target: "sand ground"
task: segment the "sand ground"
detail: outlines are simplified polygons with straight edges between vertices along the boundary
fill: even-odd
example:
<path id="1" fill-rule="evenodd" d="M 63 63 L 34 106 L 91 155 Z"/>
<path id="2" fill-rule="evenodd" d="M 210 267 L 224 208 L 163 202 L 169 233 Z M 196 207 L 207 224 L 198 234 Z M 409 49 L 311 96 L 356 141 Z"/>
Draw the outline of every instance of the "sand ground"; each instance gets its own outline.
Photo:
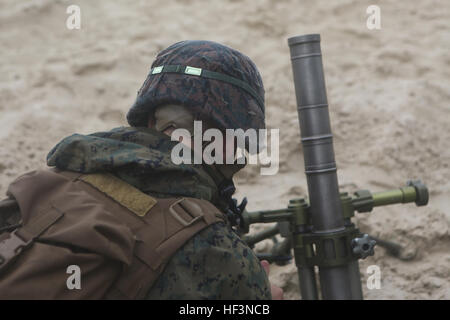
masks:
<path id="1" fill-rule="evenodd" d="M 63 137 L 73 133 L 91 133 L 126 124 L 125 115 L 157 52 L 174 42 L 187 39 L 201 39 L 218 41 L 240 50 L 252 58 L 259 68 L 265 84 L 268 128 L 280 128 L 280 170 L 276 176 L 260 176 L 258 167 L 247 167 L 238 177 L 239 197 L 246 195 L 249 199 L 248 210 L 282 208 L 289 199 L 307 194 L 287 40 L 289 36 L 320 32 L 340 185 L 348 192 L 363 188 L 378 191 L 401 186 L 410 178 L 421 178 L 430 188 L 430 204 L 418 209 L 413 204 L 375 209 L 372 213 L 358 215 L 357 221 L 362 231 L 402 243 L 418 255 L 411 261 L 401 261 L 387 255 L 383 248 L 378 248 L 375 255 L 360 263 L 364 282 L 367 277 L 366 267 L 377 264 L 383 273 L 381 289 L 369 290 L 363 285 L 366 299 L 450 299 L 450 208 L 450 104 L 450 2 L 443 0 L 419 0 L 403 2 L 391 0 L 371 1 L 344 0 L 338 1 L 252 0 L 116 1 L 30 1 L 0 0 L 0 194 L 4 194 L 10 181 L 25 171 L 45 167 L 45 157 L 50 148 Z M 284 288 L 288 299 L 299 298 L 295 264 L 282 267 L 273 266 L 270 278 Z M 75 3 L 81 7 L 81 30 L 66 29 L 66 7 Z M 366 8 L 373 3 L 381 7 L 381 30 L 368 30 Z M 266 243 L 257 247 L 258 251 L 270 245 Z"/>

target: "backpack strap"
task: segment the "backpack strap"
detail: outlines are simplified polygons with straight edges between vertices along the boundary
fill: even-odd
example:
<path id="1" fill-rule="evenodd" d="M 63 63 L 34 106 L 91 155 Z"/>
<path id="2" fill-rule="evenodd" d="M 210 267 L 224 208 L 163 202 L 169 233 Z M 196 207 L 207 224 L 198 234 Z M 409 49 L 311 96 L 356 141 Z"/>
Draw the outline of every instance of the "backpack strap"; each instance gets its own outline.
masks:
<path id="1" fill-rule="evenodd" d="M 136 237 L 136 245 L 133 253 L 134 257 L 130 265 L 126 267 L 121 275 L 112 286 L 105 296 L 106 299 L 143 299 L 155 281 L 163 271 L 173 254 L 197 233 L 212 224 L 224 221 L 223 213 L 208 201 L 194 198 L 162 198 L 156 199 L 144 193 L 122 180 L 111 174 L 91 174 L 83 175 L 64 172 L 60 173 L 74 180 L 82 181 L 86 187 L 90 188 L 92 192 L 100 192 L 129 211 L 135 218 L 123 216 L 123 220 L 132 230 Z"/>
<path id="2" fill-rule="evenodd" d="M 4 232 L 13 230 L 21 226 L 20 222 L 21 218 L 20 209 L 17 202 L 13 197 L 10 197 L 0 201 L 0 236 Z"/>
<path id="3" fill-rule="evenodd" d="M 213 223 L 224 221 L 222 214 L 210 203 L 204 200 L 190 198 L 173 199 L 158 199 L 158 203 L 146 217 L 147 226 L 137 231 L 138 242 L 134 254 L 135 258 L 130 265 L 116 282 L 108 293 L 105 298 L 110 299 L 144 299 L 151 287 L 164 270 L 171 257 L 190 239 L 197 233 Z"/>
<path id="4" fill-rule="evenodd" d="M 35 239 L 63 216 L 63 213 L 58 210 L 53 206 L 51 209 L 37 216 L 30 221 L 30 223 L 17 229 L 10 233 L 8 238 L 5 238 L 0 241 L 0 270 L 4 269 L 21 251 L 31 245 Z"/>

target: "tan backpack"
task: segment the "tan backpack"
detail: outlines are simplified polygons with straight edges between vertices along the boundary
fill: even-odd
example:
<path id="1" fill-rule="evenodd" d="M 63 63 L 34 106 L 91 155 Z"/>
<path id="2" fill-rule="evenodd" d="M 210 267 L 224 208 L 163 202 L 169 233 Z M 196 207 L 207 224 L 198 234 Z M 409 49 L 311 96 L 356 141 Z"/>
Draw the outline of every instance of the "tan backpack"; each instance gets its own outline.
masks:
<path id="1" fill-rule="evenodd" d="M 15 208 L 20 207 L 21 220 L 19 227 L 13 226 L 0 235 L 0 299 L 142 299 L 162 272 L 172 255 L 195 234 L 211 224 L 224 220 L 222 213 L 208 201 L 191 198 L 181 198 L 157 199 L 149 196 L 111 174 L 81 174 L 51 169 L 30 172 L 20 177 L 9 186 L 8 193 L 9 199 L 0 203 L 0 215 L 9 213 Z M 69 285 L 72 270 L 79 270 L 81 288 L 74 288 Z"/>

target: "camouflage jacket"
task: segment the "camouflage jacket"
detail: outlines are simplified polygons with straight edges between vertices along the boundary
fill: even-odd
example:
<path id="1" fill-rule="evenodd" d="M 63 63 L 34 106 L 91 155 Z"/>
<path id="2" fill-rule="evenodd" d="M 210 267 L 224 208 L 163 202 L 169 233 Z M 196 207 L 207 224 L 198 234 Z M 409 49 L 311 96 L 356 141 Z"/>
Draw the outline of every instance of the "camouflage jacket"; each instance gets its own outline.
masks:
<path id="1" fill-rule="evenodd" d="M 59 169 L 85 173 L 110 172 L 146 193 L 156 197 L 186 196 L 206 199 L 220 208 L 224 205 L 218 195 L 218 187 L 211 175 L 212 167 L 207 170 L 201 165 L 174 165 L 170 158 L 171 149 L 176 144 L 165 135 L 148 128 L 122 127 L 106 132 L 100 132 L 89 135 L 75 134 L 64 139 L 51 150 L 47 157 L 48 166 L 57 166 Z M 171 259 L 161 275 L 148 293 L 147 299 L 271 299 L 270 285 L 266 275 L 253 251 L 245 244 L 228 224 L 217 223 L 201 231 L 188 241 Z"/>

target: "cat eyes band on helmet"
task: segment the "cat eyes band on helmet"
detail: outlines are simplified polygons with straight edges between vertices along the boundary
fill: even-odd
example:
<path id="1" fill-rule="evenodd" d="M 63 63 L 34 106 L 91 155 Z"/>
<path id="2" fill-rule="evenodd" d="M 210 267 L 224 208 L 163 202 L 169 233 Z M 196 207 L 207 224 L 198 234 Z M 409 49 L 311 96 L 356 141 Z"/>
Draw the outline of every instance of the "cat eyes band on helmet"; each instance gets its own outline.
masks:
<path id="1" fill-rule="evenodd" d="M 255 98 L 262 112 L 264 113 L 264 101 L 254 89 L 249 85 L 245 82 L 239 79 L 217 72 L 210 71 L 205 69 L 188 66 L 178 65 L 165 65 L 152 68 L 149 74 L 172 73 L 176 73 L 197 76 L 209 79 L 219 80 L 236 86 L 244 90 Z"/>

